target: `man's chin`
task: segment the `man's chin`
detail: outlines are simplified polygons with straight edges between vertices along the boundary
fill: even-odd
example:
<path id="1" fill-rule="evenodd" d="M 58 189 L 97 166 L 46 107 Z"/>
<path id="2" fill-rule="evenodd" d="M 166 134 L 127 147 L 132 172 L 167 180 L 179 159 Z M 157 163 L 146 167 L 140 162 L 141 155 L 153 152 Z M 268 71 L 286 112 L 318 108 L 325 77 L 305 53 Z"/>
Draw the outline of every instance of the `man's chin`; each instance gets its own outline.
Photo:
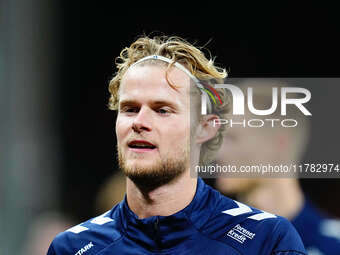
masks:
<path id="1" fill-rule="evenodd" d="M 159 164 L 158 164 L 154 162 L 140 160 L 136 161 L 134 160 L 131 162 L 126 161 L 124 169 L 130 169 L 127 171 L 131 172 L 146 173 L 152 171 L 152 169 L 156 169 L 159 168 Z"/>
<path id="2" fill-rule="evenodd" d="M 118 155 L 119 165 L 122 170 L 127 177 L 131 180 L 142 190 L 146 191 L 150 191 L 160 186 L 164 185 L 173 181 L 183 174 L 188 167 L 188 161 L 187 157 L 183 157 L 173 158 L 167 158 L 166 160 L 162 160 L 155 158 L 128 158 L 129 154 L 125 159 L 118 149 Z"/>
<path id="3" fill-rule="evenodd" d="M 125 171 L 125 175 L 131 180 L 133 181 L 135 185 L 139 187 L 139 189 L 144 191 L 147 192 L 155 189 L 166 184 L 170 183 L 175 180 L 180 176 L 182 175 L 184 171 L 155 171 L 155 169 L 149 169 L 141 168 L 139 169 L 134 171 L 130 169 L 129 171 Z"/>
<path id="4" fill-rule="evenodd" d="M 163 164 L 138 163 L 138 164 L 130 164 L 120 165 L 125 175 L 131 180 L 142 190 L 147 192 L 156 189 L 156 188 L 169 183 L 175 180 L 185 172 L 185 165 L 178 165 L 174 168 L 173 165 Z"/>

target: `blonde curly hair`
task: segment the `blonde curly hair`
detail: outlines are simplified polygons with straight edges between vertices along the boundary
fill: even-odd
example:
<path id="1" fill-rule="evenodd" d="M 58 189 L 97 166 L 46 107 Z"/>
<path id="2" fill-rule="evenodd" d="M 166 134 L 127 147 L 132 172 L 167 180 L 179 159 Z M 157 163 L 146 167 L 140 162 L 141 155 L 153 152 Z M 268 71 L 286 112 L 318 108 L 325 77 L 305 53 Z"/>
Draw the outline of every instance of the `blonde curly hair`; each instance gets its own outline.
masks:
<path id="1" fill-rule="evenodd" d="M 116 59 L 115 63 L 118 70 L 114 75 L 109 84 L 109 88 L 110 96 L 108 106 L 110 110 L 117 110 L 119 101 L 119 89 L 122 78 L 131 65 L 135 63 L 139 60 L 147 56 L 156 55 L 165 57 L 171 60 L 173 62 L 168 65 L 168 69 L 176 62 L 182 65 L 188 69 L 192 75 L 201 80 L 212 80 L 212 79 L 220 81 L 228 75 L 225 69 L 218 67 L 214 64 L 214 60 L 210 55 L 209 59 L 205 56 L 200 47 L 196 47 L 180 37 L 174 36 L 157 36 L 150 38 L 147 36 L 143 36 L 139 38 L 128 47 L 124 48 Z M 212 152 L 219 148 L 223 139 L 222 133 L 225 127 L 221 126 L 216 136 L 212 139 L 204 143 L 201 148 L 200 159 L 200 164 L 207 164 L 212 157 Z M 212 108 L 210 113 L 220 116 L 229 112 L 230 101 L 225 89 L 216 89 L 222 99 L 223 104 L 212 104 Z M 167 77 L 170 87 L 176 87 L 170 83 Z"/>

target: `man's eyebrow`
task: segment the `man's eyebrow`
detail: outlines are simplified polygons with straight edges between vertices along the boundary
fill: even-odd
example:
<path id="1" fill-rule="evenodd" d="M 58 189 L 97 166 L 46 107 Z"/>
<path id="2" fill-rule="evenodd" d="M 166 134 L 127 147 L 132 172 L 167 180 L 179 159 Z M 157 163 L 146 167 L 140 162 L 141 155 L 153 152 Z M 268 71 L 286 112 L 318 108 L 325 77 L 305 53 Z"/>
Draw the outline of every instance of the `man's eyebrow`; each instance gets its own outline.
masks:
<path id="1" fill-rule="evenodd" d="M 151 106 L 169 106 L 173 108 L 178 108 L 178 105 L 176 103 L 168 101 L 169 100 L 158 100 L 151 102 Z"/>
<path id="2" fill-rule="evenodd" d="M 140 105 L 134 100 L 123 100 L 119 102 L 119 107 L 122 107 L 128 105 Z"/>
<path id="3" fill-rule="evenodd" d="M 148 103 L 151 107 L 166 106 L 168 106 L 174 108 L 178 108 L 178 105 L 176 103 L 166 100 L 156 100 Z M 134 100 L 123 100 L 119 103 L 119 107 L 123 107 L 128 105 L 137 106 L 141 104 Z"/>

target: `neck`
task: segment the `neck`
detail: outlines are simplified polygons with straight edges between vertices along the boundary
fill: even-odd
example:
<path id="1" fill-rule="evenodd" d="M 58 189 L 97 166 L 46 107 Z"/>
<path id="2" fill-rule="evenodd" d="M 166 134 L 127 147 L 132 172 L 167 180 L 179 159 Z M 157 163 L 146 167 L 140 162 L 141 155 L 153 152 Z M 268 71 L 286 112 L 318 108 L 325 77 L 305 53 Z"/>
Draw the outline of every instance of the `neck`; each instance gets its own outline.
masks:
<path id="1" fill-rule="evenodd" d="M 187 171 L 171 182 L 156 188 L 151 191 L 147 191 L 141 190 L 127 177 L 127 201 L 130 208 L 137 216 L 141 219 L 153 216 L 168 216 L 173 214 L 181 210 L 191 203 L 194 197 L 196 190 L 197 183 L 197 179 L 190 176 L 190 171 Z"/>
<path id="2" fill-rule="evenodd" d="M 253 206 L 262 210 L 282 216 L 291 219 L 295 217 L 299 212 L 302 208 L 304 201 L 304 197 L 301 189 L 298 183 L 298 179 L 288 178 L 283 179 L 267 179 L 263 180 L 264 183 L 255 187 L 251 191 L 241 194 L 238 199 Z"/>

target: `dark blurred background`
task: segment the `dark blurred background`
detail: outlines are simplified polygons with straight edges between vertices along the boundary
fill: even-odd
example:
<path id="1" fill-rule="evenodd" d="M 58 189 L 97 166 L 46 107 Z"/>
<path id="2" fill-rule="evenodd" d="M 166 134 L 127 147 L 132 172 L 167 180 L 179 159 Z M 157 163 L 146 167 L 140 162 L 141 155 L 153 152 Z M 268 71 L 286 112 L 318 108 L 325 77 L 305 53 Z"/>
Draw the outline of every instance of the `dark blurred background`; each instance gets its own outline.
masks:
<path id="1" fill-rule="evenodd" d="M 128 6 L 81 1 L 44 1 L 40 0 L 24 1 L 13 0 L 1 3 L 0 51 L 1 147 L 0 200 L 1 204 L 0 223 L 7 230 L 6 234 L 0 234 L 0 254 L 14 254 L 21 250 L 31 223 L 46 211 L 55 211 L 64 215 L 72 222 L 77 223 L 94 216 L 96 212 L 95 201 L 100 188 L 111 175 L 117 171 L 115 141 L 115 113 L 107 109 L 108 93 L 108 82 L 115 71 L 114 60 L 123 48 L 129 45 L 141 34 L 154 35 L 176 35 L 209 49 L 218 64 L 227 68 L 231 77 L 340 77 L 339 62 L 340 57 L 339 20 L 338 15 L 332 7 L 314 5 L 302 6 L 252 6 L 234 9 L 228 7 L 212 6 L 192 9 L 179 7 L 162 9 L 157 8 L 132 9 Z M 340 86 L 333 89 L 312 91 L 312 138 L 305 158 L 311 161 L 315 159 L 338 160 L 339 138 L 337 116 Z M 339 179 L 305 179 L 300 180 L 306 193 L 322 208 L 334 216 L 340 216 L 338 200 L 340 193 Z M 325 114 L 322 110 L 326 102 L 331 103 L 332 115 Z"/>

